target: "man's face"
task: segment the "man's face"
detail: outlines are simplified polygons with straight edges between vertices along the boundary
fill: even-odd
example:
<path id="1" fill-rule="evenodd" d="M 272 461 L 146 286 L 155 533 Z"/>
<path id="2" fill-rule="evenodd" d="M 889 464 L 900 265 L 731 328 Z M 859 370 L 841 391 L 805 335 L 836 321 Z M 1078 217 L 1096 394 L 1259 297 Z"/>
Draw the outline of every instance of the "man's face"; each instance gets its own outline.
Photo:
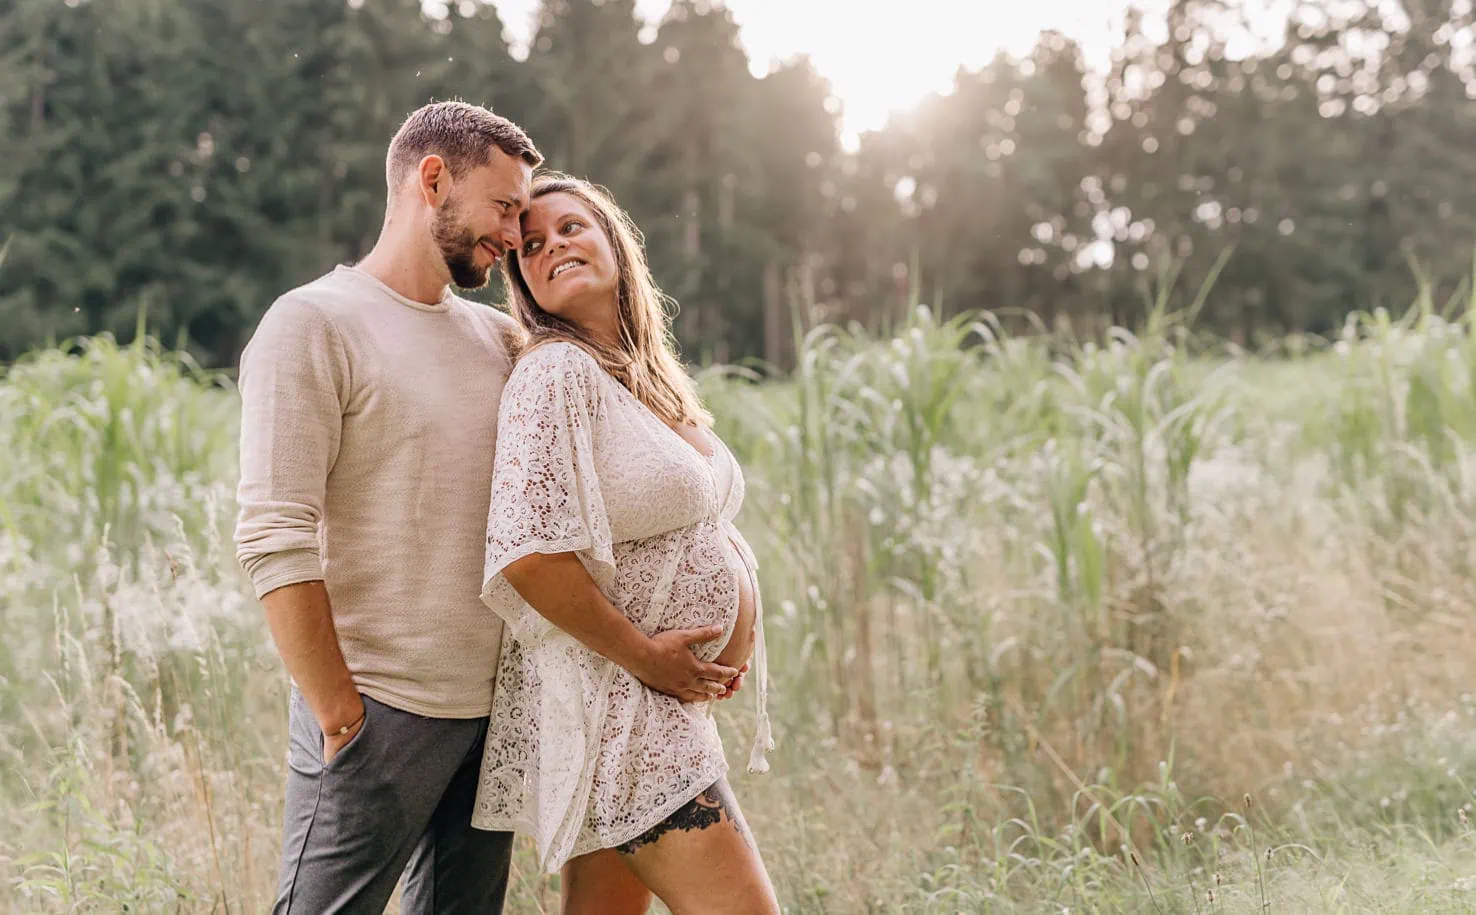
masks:
<path id="1" fill-rule="evenodd" d="M 498 259 L 508 250 L 516 250 L 520 240 L 519 217 L 527 207 L 532 169 L 527 163 L 495 150 L 490 164 L 472 170 L 454 182 L 451 192 L 434 216 L 431 231 L 455 285 L 468 290 L 485 286 Z"/>

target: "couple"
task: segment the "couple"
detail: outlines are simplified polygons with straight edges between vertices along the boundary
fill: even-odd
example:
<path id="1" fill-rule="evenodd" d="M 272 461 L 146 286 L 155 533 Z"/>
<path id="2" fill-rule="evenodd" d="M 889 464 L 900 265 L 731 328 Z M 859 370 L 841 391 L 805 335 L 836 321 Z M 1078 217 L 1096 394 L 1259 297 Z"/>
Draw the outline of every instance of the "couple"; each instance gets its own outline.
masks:
<path id="1" fill-rule="evenodd" d="M 242 426 L 237 547 L 292 682 L 283 853 L 275 913 L 381 913 L 403 872 L 406 913 L 497 913 L 504 903 L 513 831 L 532 834 L 541 867 L 560 874 L 565 913 L 644 913 L 654 893 L 675 913 L 778 913 L 774 890 L 730 788 L 711 706 L 738 691 L 752 656 L 758 713 L 750 770 L 766 770 L 765 653 L 754 557 L 732 522 L 743 497 L 743 477 L 673 352 L 668 319 L 634 225 L 604 192 L 581 180 L 532 172 L 543 160 L 521 128 L 481 107 L 450 101 L 416 110 L 394 136 L 387 157 L 388 204 L 380 238 L 366 258 L 282 295 L 265 314 L 241 359 Z M 447 287 L 481 288 L 500 260 L 513 317 L 455 296 Z"/>

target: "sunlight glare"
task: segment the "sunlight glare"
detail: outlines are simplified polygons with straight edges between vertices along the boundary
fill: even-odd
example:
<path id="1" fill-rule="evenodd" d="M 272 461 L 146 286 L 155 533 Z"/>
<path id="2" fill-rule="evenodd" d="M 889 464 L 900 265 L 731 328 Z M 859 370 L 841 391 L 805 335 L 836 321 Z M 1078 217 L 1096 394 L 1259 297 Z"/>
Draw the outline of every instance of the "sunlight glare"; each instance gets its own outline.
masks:
<path id="1" fill-rule="evenodd" d="M 892 113 L 910 108 L 929 95 L 949 91 L 958 68 L 978 69 L 1001 51 L 1018 57 L 1028 54 L 1043 29 L 1056 29 L 1080 44 L 1088 67 L 1104 69 L 1123 25 L 1124 0 L 917 0 L 871 5 L 849 0 L 728 0 L 755 75 L 763 76 L 776 64 L 800 54 L 809 55 L 817 71 L 829 81 L 842 109 L 842 140 L 853 148 L 859 133 L 883 127 Z M 1232 51 L 1248 52 L 1252 44 L 1276 38 L 1292 0 L 1247 0 L 1256 34 L 1231 35 Z M 538 0 L 495 0 L 514 47 L 527 45 Z M 636 0 L 637 13 L 650 22 L 658 22 L 670 6 L 670 0 Z M 1148 28 L 1158 27 L 1169 0 L 1138 0 L 1148 16 Z"/>

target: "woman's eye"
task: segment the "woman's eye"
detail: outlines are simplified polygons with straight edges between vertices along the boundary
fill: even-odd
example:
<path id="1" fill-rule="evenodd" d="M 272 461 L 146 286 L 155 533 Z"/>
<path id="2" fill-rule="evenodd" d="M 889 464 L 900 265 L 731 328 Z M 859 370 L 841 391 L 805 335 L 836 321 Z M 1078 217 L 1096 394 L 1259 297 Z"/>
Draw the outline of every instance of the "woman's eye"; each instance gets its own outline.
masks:
<path id="1" fill-rule="evenodd" d="M 537 250 L 539 243 L 535 241 L 524 244 L 522 255 L 526 257 L 533 254 Z"/>
<path id="2" fill-rule="evenodd" d="M 571 220 L 565 224 L 562 230 L 564 234 L 569 234 L 577 228 L 583 228 L 583 223 L 578 220 Z"/>

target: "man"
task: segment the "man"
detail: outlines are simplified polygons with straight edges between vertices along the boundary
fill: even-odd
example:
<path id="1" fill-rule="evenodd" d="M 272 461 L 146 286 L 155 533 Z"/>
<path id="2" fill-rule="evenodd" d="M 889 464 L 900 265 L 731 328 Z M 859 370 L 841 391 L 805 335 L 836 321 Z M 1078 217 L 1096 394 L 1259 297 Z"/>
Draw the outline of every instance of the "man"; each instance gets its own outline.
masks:
<path id="1" fill-rule="evenodd" d="M 501 625 L 479 599 L 499 395 L 510 372 L 514 322 L 494 309 L 458 298 L 447 287 L 481 288 L 500 257 L 519 243 L 519 220 L 540 155 L 521 128 L 485 109 L 458 101 L 427 105 L 410 115 L 390 143 L 386 165 L 388 200 L 381 235 L 367 258 L 286 293 L 269 308 L 241 358 L 241 473 L 236 544 L 292 683 L 283 850 L 275 913 L 381 913 L 403 871 L 405 913 L 500 912 L 506 887 L 511 835 L 474 830 L 470 825 L 501 637 Z M 687 646 L 716 637 L 720 627 L 646 637 L 614 611 L 605 624 L 619 646 L 617 661 L 654 688 L 687 699 L 732 695 L 735 672 L 698 661 Z"/>

